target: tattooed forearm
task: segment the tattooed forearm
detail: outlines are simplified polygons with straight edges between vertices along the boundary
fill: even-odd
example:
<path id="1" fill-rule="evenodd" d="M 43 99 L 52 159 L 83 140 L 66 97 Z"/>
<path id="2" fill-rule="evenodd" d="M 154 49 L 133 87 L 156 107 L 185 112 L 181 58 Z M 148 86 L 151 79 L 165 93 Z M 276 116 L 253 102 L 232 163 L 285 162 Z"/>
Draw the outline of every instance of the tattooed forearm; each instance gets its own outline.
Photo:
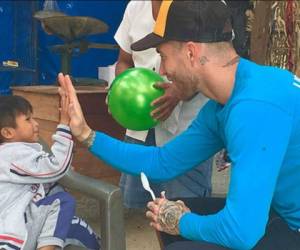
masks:
<path id="1" fill-rule="evenodd" d="M 179 233 L 179 229 L 178 227 L 179 221 L 181 217 L 188 209 L 187 209 L 182 201 L 175 201 L 177 202 L 171 201 L 167 201 L 161 205 L 159 209 L 158 218 L 158 222 L 161 226 L 163 231 L 170 234 L 174 235 L 178 235 Z"/>

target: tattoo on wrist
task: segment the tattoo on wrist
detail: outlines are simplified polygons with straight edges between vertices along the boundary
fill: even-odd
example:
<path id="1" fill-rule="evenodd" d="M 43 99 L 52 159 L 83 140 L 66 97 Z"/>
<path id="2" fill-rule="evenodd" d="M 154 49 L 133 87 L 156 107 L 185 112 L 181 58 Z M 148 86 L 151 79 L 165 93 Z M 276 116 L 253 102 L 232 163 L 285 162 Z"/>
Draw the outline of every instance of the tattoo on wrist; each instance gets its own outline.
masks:
<path id="1" fill-rule="evenodd" d="M 158 221 L 161 226 L 163 231 L 170 234 L 175 235 L 179 235 L 179 221 L 181 217 L 185 212 L 185 207 L 183 202 L 181 201 L 167 201 L 161 205 L 159 209 L 158 217 Z"/>
<path id="2" fill-rule="evenodd" d="M 95 139 L 96 134 L 94 130 L 91 130 L 90 134 L 89 135 L 86 139 L 82 141 L 83 146 L 88 147 L 86 148 L 90 148 L 92 146 Z"/>

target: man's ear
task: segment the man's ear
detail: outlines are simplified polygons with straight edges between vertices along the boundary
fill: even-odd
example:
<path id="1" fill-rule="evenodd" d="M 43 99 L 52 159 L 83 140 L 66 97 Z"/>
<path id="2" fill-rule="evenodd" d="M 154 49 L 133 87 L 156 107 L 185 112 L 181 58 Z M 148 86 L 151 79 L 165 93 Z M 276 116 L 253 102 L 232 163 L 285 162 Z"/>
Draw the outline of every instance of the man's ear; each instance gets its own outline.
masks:
<path id="1" fill-rule="evenodd" d="M 191 64 L 191 66 L 195 66 L 196 63 L 198 59 L 197 60 L 199 52 L 198 49 L 199 51 L 199 49 L 196 43 L 192 42 L 187 42 L 186 45 L 186 54 Z"/>
<path id="2" fill-rule="evenodd" d="M 1 136 L 6 140 L 10 140 L 14 137 L 15 133 L 14 131 L 16 131 L 13 128 L 9 127 L 5 127 L 3 128 L 2 128 L 0 132 L 1 132 Z"/>

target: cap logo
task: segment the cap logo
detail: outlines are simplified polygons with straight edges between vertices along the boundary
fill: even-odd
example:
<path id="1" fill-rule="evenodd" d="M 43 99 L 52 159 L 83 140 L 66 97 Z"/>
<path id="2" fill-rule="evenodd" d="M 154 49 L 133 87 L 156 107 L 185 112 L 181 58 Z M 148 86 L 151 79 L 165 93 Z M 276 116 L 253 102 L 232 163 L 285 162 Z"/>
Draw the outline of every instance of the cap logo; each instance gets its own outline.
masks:
<path id="1" fill-rule="evenodd" d="M 168 13 L 171 3 L 172 5 L 173 0 L 163 0 L 163 1 L 160 8 L 153 32 L 157 35 L 161 37 L 164 37 L 166 25 Z"/>

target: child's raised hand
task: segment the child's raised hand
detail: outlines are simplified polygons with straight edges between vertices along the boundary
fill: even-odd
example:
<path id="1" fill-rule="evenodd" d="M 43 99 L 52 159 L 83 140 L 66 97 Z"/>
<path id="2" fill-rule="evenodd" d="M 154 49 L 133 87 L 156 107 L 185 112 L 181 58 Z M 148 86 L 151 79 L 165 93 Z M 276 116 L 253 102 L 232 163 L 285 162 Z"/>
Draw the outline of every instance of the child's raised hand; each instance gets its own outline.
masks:
<path id="1" fill-rule="evenodd" d="M 67 97 L 68 109 L 68 114 L 70 118 L 69 125 L 71 129 L 72 133 L 79 141 L 83 141 L 84 140 L 90 135 L 91 131 L 91 129 L 86 122 L 79 102 L 76 93 L 76 91 L 69 76 L 68 75 L 64 76 L 61 72 L 58 76 L 58 81 L 62 90 L 62 92 L 66 93 Z"/>
<path id="2" fill-rule="evenodd" d="M 65 91 L 65 90 L 60 87 L 59 86 L 58 92 L 60 96 L 60 105 L 59 109 L 60 113 L 60 124 L 68 125 L 68 127 L 70 122 L 69 109 L 69 99 L 68 95 Z"/>

